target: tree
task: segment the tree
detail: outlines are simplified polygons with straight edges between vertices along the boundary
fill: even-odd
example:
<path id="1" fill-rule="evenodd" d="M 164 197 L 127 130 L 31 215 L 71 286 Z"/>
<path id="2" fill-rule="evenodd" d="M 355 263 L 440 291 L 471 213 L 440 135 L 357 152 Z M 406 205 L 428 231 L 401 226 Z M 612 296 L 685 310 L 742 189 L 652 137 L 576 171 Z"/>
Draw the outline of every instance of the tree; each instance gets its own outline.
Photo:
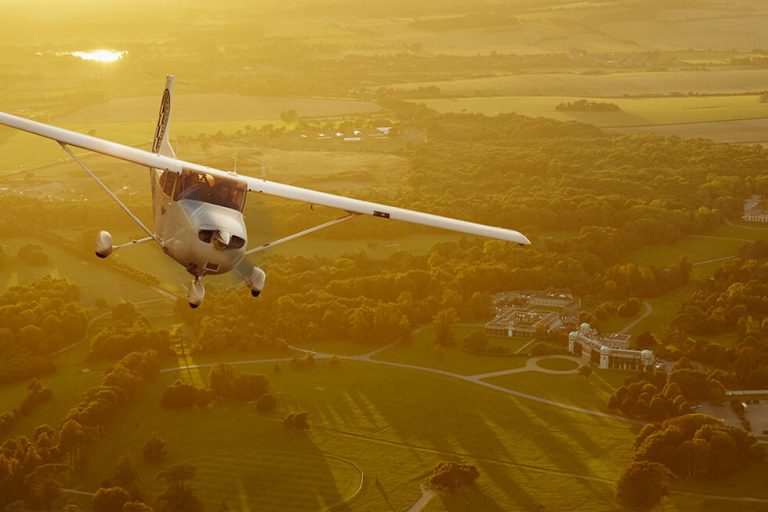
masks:
<path id="1" fill-rule="evenodd" d="M 289 124 L 295 124 L 299 117 L 296 110 L 290 109 L 280 114 L 280 118 L 284 123 Z"/>
<path id="2" fill-rule="evenodd" d="M 490 344 L 485 332 L 480 330 L 474 330 L 464 337 L 463 341 L 464 343 L 464 351 L 471 353 L 481 353 L 486 352 Z"/>
<path id="3" fill-rule="evenodd" d="M 269 393 L 265 393 L 258 398 L 257 405 L 257 411 L 262 413 L 266 413 L 274 411 L 276 407 L 276 401 L 275 396 Z"/>
<path id="4" fill-rule="evenodd" d="M 156 462 L 164 458 L 166 451 L 166 443 L 153 434 L 153 435 L 145 444 L 143 448 L 143 457 L 148 462 Z"/>
<path id="5" fill-rule="evenodd" d="M 479 473 L 476 467 L 470 464 L 460 464 L 452 462 L 441 462 L 434 468 L 430 477 L 430 484 L 435 488 L 453 491 L 461 489 L 472 484 L 479 477 Z"/>
<path id="6" fill-rule="evenodd" d="M 124 505 L 132 500 L 130 494 L 124 489 L 122 487 L 114 486 L 115 487 L 99 488 L 93 498 L 92 505 L 93 512 L 110 512 L 121 511 Z"/>
<path id="7" fill-rule="evenodd" d="M 656 348 L 657 342 L 653 334 L 649 331 L 644 331 L 639 334 L 635 340 L 635 347 L 638 349 L 650 349 L 652 350 Z"/>
<path id="8" fill-rule="evenodd" d="M 121 512 L 153 512 L 153 508 L 143 502 L 137 501 L 131 501 L 133 502 L 128 502 L 123 505 Z"/>
<path id="9" fill-rule="evenodd" d="M 664 496 L 668 494 L 668 482 L 670 475 L 669 471 L 664 465 L 654 462 L 640 461 L 630 463 L 622 473 L 617 482 L 615 491 L 616 497 L 622 505 L 628 508 L 640 510 L 648 510 L 659 504 Z"/>
<path id="10" fill-rule="evenodd" d="M 157 508 L 158 512 L 201 512 L 203 509 L 203 504 L 196 494 L 196 489 L 187 483 L 194 478 L 197 471 L 196 467 L 188 465 L 177 465 L 171 467 L 157 475 L 158 479 L 164 480 L 167 486 L 157 499 L 158 506 Z"/>
<path id="11" fill-rule="evenodd" d="M 287 430 L 291 431 L 306 432 L 309 428 L 308 417 L 308 413 L 304 412 L 297 413 L 292 413 L 288 414 L 284 420 L 284 426 Z"/>
<path id="12" fill-rule="evenodd" d="M 235 393 L 236 385 L 236 374 L 234 369 L 231 365 L 224 363 L 216 363 L 211 369 L 208 375 L 208 386 L 215 395 L 225 397 L 230 397 Z"/>
<path id="13" fill-rule="evenodd" d="M 203 406 L 211 402 L 213 398 L 213 394 L 209 391 L 204 389 L 199 389 L 189 384 L 183 382 L 177 379 L 174 383 L 169 386 L 164 392 L 161 398 L 161 403 L 163 407 L 170 409 L 180 409 L 195 406 Z"/>
<path id="14" fill-rule="evenodd" d="M 453 337 L 452 328 L 456 323 L 458 316 L 455 309 L 451 308 L 438 311 L 433 320 L 435 324 L 436 332 L 435 343 L 441 346 L 447 346 L 453 344 Z"/>
<path id="15" fill-rule="evenodd" d="M 138 480 L 138 474 L 134 468 L 131 460 L 128 455 L 125 455 L 119 460 L 113 475 L 113 480 L 120 486 L 127 489 L 131 489 L 134 488 Z"/>

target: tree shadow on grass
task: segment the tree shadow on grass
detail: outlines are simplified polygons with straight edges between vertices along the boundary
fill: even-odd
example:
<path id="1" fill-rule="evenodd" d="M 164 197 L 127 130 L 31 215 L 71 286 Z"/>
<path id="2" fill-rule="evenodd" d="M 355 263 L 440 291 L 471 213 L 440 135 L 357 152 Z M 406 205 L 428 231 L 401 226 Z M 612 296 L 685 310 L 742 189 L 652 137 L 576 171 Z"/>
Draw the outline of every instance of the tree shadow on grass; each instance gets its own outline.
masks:
<path id="1" fill-rule="evenodd" d="M 438 496 L 446 510 L 450 512 L 478 511 L 489 512 L 508 512 L 509 508 L 501 505 L 495 501 L 489 496 L 479 487 L 475 485 L 467 489 L 455 492 L 440 492 Z M 533 501 L 527 496 L 521 500 L 522 509 L 527 510 L 536 510 L 536 505 L 529 506 Z"/>

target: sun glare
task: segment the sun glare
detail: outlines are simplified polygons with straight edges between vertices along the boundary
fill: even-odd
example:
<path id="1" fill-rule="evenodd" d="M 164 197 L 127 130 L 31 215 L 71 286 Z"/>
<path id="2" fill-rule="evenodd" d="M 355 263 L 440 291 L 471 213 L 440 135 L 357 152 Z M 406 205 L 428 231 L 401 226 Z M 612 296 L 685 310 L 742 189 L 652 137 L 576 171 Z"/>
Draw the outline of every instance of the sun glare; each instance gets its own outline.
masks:
<path id="1" fill-rule="evenodd" d="M 90 51 L 80 51 L 66 52 L 68 54 L 86 61 L 104 62 L 105 63 L 114 62 L 121 59 L 127 52 L 125 51 L 102 49 Z"/>

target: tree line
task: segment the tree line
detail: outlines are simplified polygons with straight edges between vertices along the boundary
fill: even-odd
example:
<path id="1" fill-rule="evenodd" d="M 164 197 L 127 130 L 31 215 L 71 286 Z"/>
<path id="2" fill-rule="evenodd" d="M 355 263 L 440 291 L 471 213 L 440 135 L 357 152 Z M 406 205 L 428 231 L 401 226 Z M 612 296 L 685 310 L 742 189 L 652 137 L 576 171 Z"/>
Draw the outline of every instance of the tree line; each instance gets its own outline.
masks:
<path id="1" fill-rule="evenodd" d="M 22 380 L 52 372 L 54 367 L 48 356 L 54 351 L 83 338 L 86 334 L 88 319 L 85 309 L 78 303 L 79 291 L 77 286 L 66 280 L 46 276 L 30 284 L 11 287 L 0 296 L 0 360 L 0 384 Z"/>
<path id="2" fill-rule="evenodd" d="M 40 425 L 34 431 L 31 437 L 21 436 L 9 439 L 0 445 L 0 507 L 13 506 L 31 509 L 49 509 L 60 501 L 62 483 L 71 472 L 83 467 L 85 448 L 97 438 L 108 421 L 129 401 L 134 397 L 141 386 L 155 376 L 159 370 L 159 362 L 157 353 L 151 351 L 143 353 L 130 353 L 106 371 L 101 384 L 86 391 L 79 402 L 67 413 L 58 426 Z"/>

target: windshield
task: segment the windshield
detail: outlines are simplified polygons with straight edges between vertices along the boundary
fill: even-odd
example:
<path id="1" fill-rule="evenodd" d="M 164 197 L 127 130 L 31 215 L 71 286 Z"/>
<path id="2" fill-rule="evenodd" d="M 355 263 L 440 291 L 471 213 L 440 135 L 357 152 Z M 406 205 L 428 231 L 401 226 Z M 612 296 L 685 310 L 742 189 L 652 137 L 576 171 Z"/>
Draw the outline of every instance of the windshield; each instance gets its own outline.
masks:
<path id="1" fill-rule="evenodd" d="M 217 177 L 207 173 L 202 173 L 184 169 L 181 179 L 181 187 L 177 187 L 178 196 L 174 199 L 189 199 L 204 202 L 242 211 L 247 188 L 245 183 L 232 179 Z"/>

